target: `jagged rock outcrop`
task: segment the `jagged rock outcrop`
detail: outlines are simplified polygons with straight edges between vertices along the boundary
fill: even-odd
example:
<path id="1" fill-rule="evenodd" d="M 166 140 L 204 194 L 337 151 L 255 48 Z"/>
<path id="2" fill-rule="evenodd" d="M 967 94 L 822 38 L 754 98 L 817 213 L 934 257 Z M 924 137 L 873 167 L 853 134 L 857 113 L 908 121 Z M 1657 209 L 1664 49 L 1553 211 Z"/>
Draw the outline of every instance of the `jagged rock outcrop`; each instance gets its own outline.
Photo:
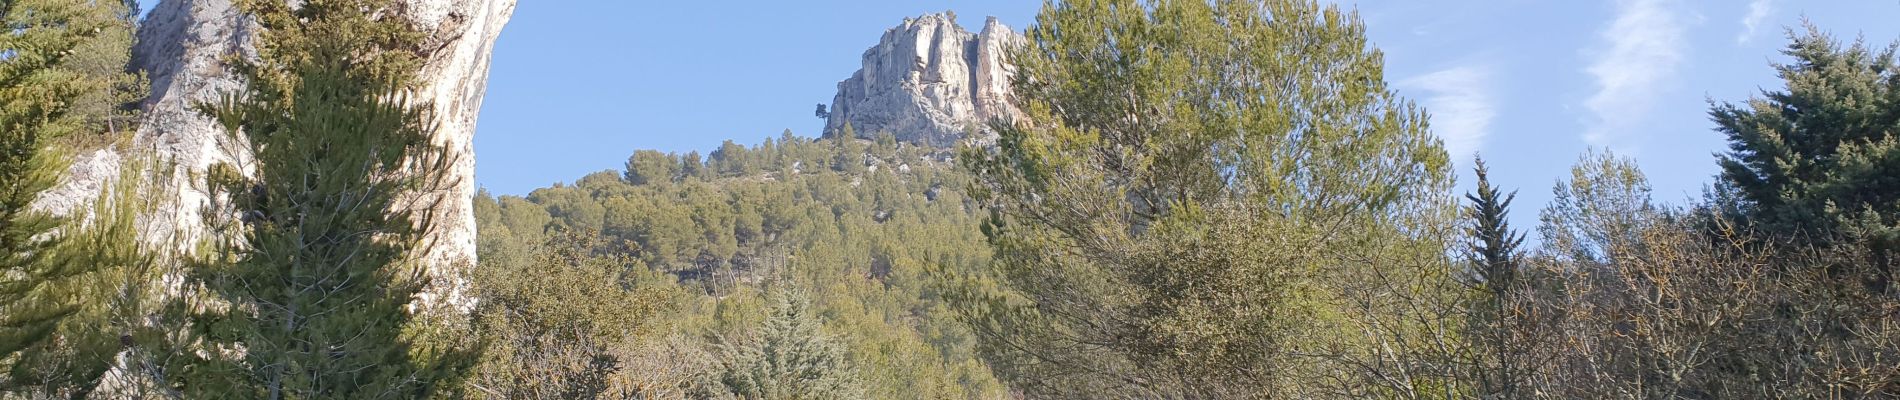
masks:
<path id="1" fill-rule="evenodd" d="M 1020 113 L 1010 103 L 1009 79 L 1014 69 L 1008 61 L 1008 48 L 1022 43 L 1022 37 L 992 17 L 987 19 L 981 33 L 971 34 L 956 23 L 954 14 L 944 13 L 906 19 L 903 24 L 887 30 L 878 44 L 863 53 L 861 69 L 838 85 L 838 92 L 832 103 L 825 130 L 827 136 L 839 134 L 848 122 L 860 137 L 870 137 L 880 132 L 890 132 L 902 141 L 933 146 L 952 146 L 972 131 L 982 132 L 987 122 L 999 118 L 1012 118 Z"/>
<path id="2" fill-rule="evenodd" d="M 203 173 L 210 165 L 225 162 L 244 168 L 251 161 L 246 149 L 193 107 L 242 88 L 242 83 L 226 69 L 225 55 L 253 53 L 251 43 L 257 28 L 227 0 L 162 0 L 149 12 L 138 33 L 138 44 L 133 50 L 134 67 L 145 71 L 152 83 L 152 94 L 142 105 L 142 123 L 130 147 L 133 157 L 122 157 L 107 150 L 80 156 L 59 187 L 42 196 L 40 207 L 62 213 L 78 212 L 124 168 L 152 169 L 146 174 L 162 197 L 154 213 L 142 217 L 143 231 L 153 243 L 187 250 L 208 234 L 202 212 L 214 203 L 202 184 Z M 450 173 L 454 181 L 447 189 L 426 194 L 425 199 L 440 199 L 440 206 L 431 220 L 436 237 L 426 256 L 437 285 L 425 294 L 424 302 L 445 298 L 451 304 L 464 303 L 462 270 L 475 262 L 475 229 L 472 208 L 474 161 L 472 138 L 485 87 L 492 46 L 512 13 L 516 0 L 404 0 L 406 13 L 429 33 L 429 48 L 436 49 L 425 64 L 419 98 L 432 104 L 436 141 L 448 149 L 455 161 Z M 123 160 L 140 160 L 141 165 L 122 166 Z"/>

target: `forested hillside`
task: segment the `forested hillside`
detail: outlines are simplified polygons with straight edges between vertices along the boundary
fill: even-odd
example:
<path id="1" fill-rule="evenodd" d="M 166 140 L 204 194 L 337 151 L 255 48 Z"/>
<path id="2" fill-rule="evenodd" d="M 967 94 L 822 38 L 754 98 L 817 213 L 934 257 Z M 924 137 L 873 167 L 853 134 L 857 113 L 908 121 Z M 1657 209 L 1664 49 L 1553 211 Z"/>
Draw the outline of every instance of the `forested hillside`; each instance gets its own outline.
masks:
<path id="1" fill-rule="evenodd" d="M 1002 387 L 974 355 L 971 334 L 947 308 L 934 274 L 969 274 L 988 261 L 990 252 L 976 226 L 984 213 L 963 194 L 970 180 L 954 166 L 950 150 L 900 143 L 887 133 L 866 141 L 849 134 L 817 139 L 786 134 L 750 147 L 729 142 L 707 155 L 634 151 L 623 171 L 605 171 L 518 197 L 477 197 L 481 258 L 476 281 L 485 303 L 477 314 L 502 332 L 503 343 L 541 343 L 576 321 L 552 322 L 541 316 L 513 315 L 521 308 L 563 307 L 574 303 L 531 305 L 544 301 L 586 301 L 594 291 L 642 292 L 645 306 L 594 311 L 644 327 L 638 335 L 615 336 L 609 328 L 590 329 L 601 353 L 641 385 L 684 385 L 681 390 L 724 390 L 734 371 L 722 371 L 720 355 L 759 337 L 769 318 L 778 318 L 779 292 L 793 293 L 814 310 L 799 316 L 823 325 L 822 334 L 836 339 L 853 369 L 834 371 L 865 389 L 866 398 L 995 398 L 1003 395 Z M 593 260 L 619 281 L 568 281 L 556 286 L 539 275 L 578 263 L 575 258 Z M 653 364 L 682 359 L 680 375 L 662 377 L 634 367 Z M 523 358 L 545 349 L 515 348 Z M 586 372 L 534 371 L 558 375 Z"/>

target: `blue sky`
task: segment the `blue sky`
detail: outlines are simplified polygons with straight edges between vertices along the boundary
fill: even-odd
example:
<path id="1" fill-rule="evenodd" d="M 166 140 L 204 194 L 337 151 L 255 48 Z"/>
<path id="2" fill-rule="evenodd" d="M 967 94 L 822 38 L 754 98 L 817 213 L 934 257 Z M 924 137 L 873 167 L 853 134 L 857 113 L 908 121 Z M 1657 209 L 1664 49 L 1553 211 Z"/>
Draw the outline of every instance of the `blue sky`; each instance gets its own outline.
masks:
<path id="1" fill-rule="evenodd" d="M 1786 42 L 1783 32 L 1805 18 L 1848 41 L 1861 34 L 1880 47 L 1900 37 L 1900 1 L 1687 0 L 1533 1 L 1529 0 L 1417 1 L 1392 0 L 1341 3 L 1361 11 L 1375 45 L 1386 53 L 1387 80 L 1433 113 L 1433 125 L 1465 169 L 1471 151 L 1482 151 L 1501 185 L 1521 190 L 1514 219 L 1522 228 L 1534 225 L 1536 211 L 1549 200 L 1551 186 L 1589 145 L 1635 157 L 1650 177 L 1659 200 L 1676 201 L 1696 196 L 1716 171 L 1712 155 L 1725 147 L 1706 118 L 1707 100 L 1740 101 L 1765 88 L 1780 87 L 1768 62 L 1784 60 L 1777 52 Z M 736 5 L 729 2 L 633 2 L 621 0 L 522 1 L 498 44 L 476 139 L 478 184 L 498 194 L 519 194 L 596 171 L 619 168 L 633 150 L 706 151 L 729 139 L 751 145 L 786 130 L 813 136 L 823 124 L 811 115 L 812 104 L 830 102 L 836 83 L 857 70 L 860 53 L 906 16 L 955 9 L 965 27 L 980 27 L 984 16 L 995 16 L 1018 30 L 1029 24 L 1041 3 L 1027 0 L 843 1 L 809 0 Z"/>
<path id="2" fill-rule="evenodd" d="M 1019 31 L 1041 6 L 1039 1 L 1013 0 L 853 1 L 811 0 L 727 2 L 594 0 L 523 0 L 497 42 L 476 138 L 477 183 L 495 193 L 524 195 L 534 189 L 606 169 L 619 169 L 635 149 L 708 152 L 727 139 L 750 145 L 789 129 L 801 136 L 819 135 L 824 121 L 813 116 L 813 104 L 830 103 L 838 83 L 858 69 L 863 51 L 877 43 L 883 32 L 909 16 L 954 9 L 965 28 L 978 29 L 991 14 Z"/>

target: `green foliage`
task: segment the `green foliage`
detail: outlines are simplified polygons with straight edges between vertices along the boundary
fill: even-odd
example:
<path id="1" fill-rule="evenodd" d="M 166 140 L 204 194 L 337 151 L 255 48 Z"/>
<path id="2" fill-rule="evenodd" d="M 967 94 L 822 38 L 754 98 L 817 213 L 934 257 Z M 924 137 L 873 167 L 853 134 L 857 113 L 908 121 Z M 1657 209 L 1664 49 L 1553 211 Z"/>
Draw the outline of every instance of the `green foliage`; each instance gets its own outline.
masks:
<path id="1" fill-rule="evenodd" d="M 452 386 L 469 360 L 453 349 L 443 351 L 418 343 L 417 315 L 406 309 L 427 281 L 415 261 L 426 233 L 417 217 L 429 215 L 428 205 L 405 204 L 405 194 L 438 189 L 444 184 L 447 152 L 430 141 L 424 105 L 412 104 L 407 96 L 419 65 L 421 33 L 412 28 L 396 2 L 364 0 L 305 1 L 294 9 L 282 2 L 256 0 L 237 4 L 261 23 L 257 60 L 234 59 L 236 71 L 248 81 L 244 91 L 204 108 L 233 135 L 242 135 L 257 161 L 251 178 L 232 173 L 212 173 L 210 185 L 228 196 L 241 219 L 210 222 L 235 235 L 192 275 L 229 306 L 206 308 L 193 324 L 209 348 L 192 364 L 169 371 L 185 397 L 369 399 L 424 397 Z"/>
<path id="2" fill-rule="evenodd" d="M 842 345 L 821 330 L 821 324 L 804 294 L 791 287 L 777 289 L 771 296 L 773 304 L 761 330 L 756 337 L 727 347 L 722 381 L 738 398 L 763 400 L 828 399 L 848 399 L 863 398 L 865 394 Z"/>
<path id="3" fill-rule="evenodd" d="M 24 125 L 8 125 L 10 135 L 48 128 L 46 136 L 31 142 L 14 142 L 23 145 L 74 144 L 87 149 L 96 143 L 116 141 L 128 136 L 137 115 L 128 105 L 143 98 L 146 92 L 142 77 L 127 72 L 136 15 L 132 4 L 113 1 L 49 0 L 13 0 L 0 5 L 9 34 L 0 38 L 1 44 L 12 52 L 0 68 L 0 85 L 7 88 L 9 124 L 23 123 L 27 119 L 42 118 L 43 128 L 29 129 Z"/>
<path id="4" fill-rule="evenodd" d="M 1027 119 L 995 126 L 1001 135 L 994 150 L 966 151 L 961 159 L 977 180 L 972 196 L 993 212 L 983 229 L 996 253 L 992 270 L 966 287 L 957 305 L 975 327 L 984 358 L 1016 387 L 1037 398 L 1217 398 L 1300 397 L 1322 392 L 1345 396 L 1398 396 L 1442 388 L 1413 351 L 1444 335 L 1448 303 L 1457 292 L 1443 249 L 1456 209 L 1444 194 L 1450 182 L 1446 153 L 1425 126 L 1424 113 L 1386 89 L 1380 53 L 1369 47 L 1357 16 L 1308 1 L 1137 2 L 1093 1 L 1048 3 L 1028 33 L 1028 44 L 1013 54 L 1019 70 L 1013 84 Z M 1384 385 L 1373 375 L 1411 375 L 1415 381 Z"/>
<path id="5" fill-rule="evenodd" d="M 641 185 L 667 183 L 678 180 L 681 161 L 674 157 L 662 152 L 651 150 L 641 150 L 636 152 L 629 158 L 625 170 L 625 178 L 628 183 L 635 185 Z"/>
<path id="6" fill-rule="evenodd" d="M 103 382 L 128 342 L 151 328 L 141 319 L 152 282 L 157 279 L 153 251 L 142 246 L 135 223 L 138 213 L 151 210 L 144 200 L 152 194 L 131 174 L 124 174 L 90 203 L 85 220 L 70 220 L 51 235 L 53 246 L 43 248 L 42 262 L 59 267 L 66 275 L 37 277 L 39 281 L 14 281 L 34 283 L 21 297 L 11 298 L 0 310 L 10 328 L 42 329 L 36 342 L 11 342 L 19 336 L 5 337 L 9 342 L 24 345 L 0 361 L 0 399 L 10 394 L 34 398 L 84 398 Z M 50 321 L 32 321 L 49 307 L 59 309 L 58 318 Z"/>
<path id="7" fill-rule="evenodd" d="M 1731 151 L 1720 157 L 1722 183 L 1741 203 L 1739 208 L 1749 226 L 1773 237 L 1820 244 L 1836 242 L 1867 243 L 1875 248 L 1873 267 L 1862 276 L 1875 291 L 1889 291 L 1896 272 L 1894 253 L 1900 246 L 1900 185 L 1892 178 L 1900 164 L 1900 72 L 1900 65 L 1895 64 L 1895 48 L 1871 49 L 1859 41 L 1846 47 L 1811 25 L 1805 34 L 1792 35 L 1784 53 L 1794 61 L 1775 66 L 1787 88 L 1768 92 L 1741 104 L 1725 103 L 1711 106 L 1710 116 L 1728 140 Z"/>
<path id="8" fill-rule="evenodd" d="M 60 166 L 48 149 L 48 141 L 61 133 L 60 117 L 65 111 L 56 105 L 56 98 L 71 95 L 56 81 L 58 72 L 50 68 L 23 71 L 25 66 L 0 70 L 6 104 L 1 117 L 0 160 L 0 200 L 0 269 L 0 284 L 0 304 L 4 304 L 5 320 L 0 331 L 0 360 L 45 339 L 57 321 L 71 312 L 68 304 L 33 305 L 27 300 L 45 283 L 69 278 L 80 271 L 70 271 L 50 261 L 50 250 L 58 243 L 41 237 L 57 228 L 61 221 L 55 216 L 30 208 L 38 194 L 50 188 L 56 181 Z M 17 55 L 23 64 L 33 55 Z"/>
<path id="9" fill-rule="evenodd" d="M 138 115 L 134 106 L 148 94 L 149 84 L 141 74 L 128 71 L 138 14 L 136 1 L 87 1 L 89 24 L 96 24 L 97 31 L 91 33 L 91 38 L 75 47 L 63 63 L 84 77 L 80 80 L 87 88 L 78 96 L 69 101 L 74 114 L 88 134 L 69 138 L 78 148 L 89 148 L 101 144 L 121 143 L 127 140 L 137 128 Z"/>
<path id="10" fill-rule="evenodd" d="M 1470 204 L 1465 210 L 1465 216 L 1469 223 L 1466 233 L 1471 240 L 1466 247 L 1466 256 L 1473 261 L 1478 280 L 1495 295 L 1500 295 L 1513 286 L 1521 266 L 1520 258 L 1524 235 L 1511 228 L 1508 222 L 1509 207 L 1515 198 L 1515 191 L 1506 195 L 1489 181 L 1489 170 L 1481 158 L 1476 160 L 1474 170 L 1477 180 L 1476 192 L 1465 195 Z"/>
<path id="11" fill-rule="evenodd" d="M 925 267 L 971 272 L 990 256 L 977 229 L 977 211 L 958 193 L 968 179 L 942 160 L 945 151 L 892 142 L 876 156 L 867 152 L 876 143 L 851 139 L 810 139 L 787 134 L 749 148 L 724 145 L 716 159 L 746 160 L 757 168 L 740 169 L 741 175 L 688 172 L 717 170 L 712 161 L 645 151 L 634 153 L 631 168 L 679 162 L 677 179 L 635 181 L 636 174 L 596 173 L 569 184 L 539 189 L 524 197 L 476 197 L 483 268 L 539 270 L 536 262 L 521 257 L 546 236 L 597 229 L 601 239 L 593 243 L 595 254 L 624 254 L 637 260 L 621 265 L 640 274 L 665 273 L 687 289 L 675 309 L 663 309 L 651 318 L 673 322 L 630 343 L 643 350 L 616 355 L 612 365 L 623 371 L 643 365 L 673 377 L 642 383 L 676 388 L 719 376 L 702 368 L 709 355 L 723 352 L 714 343 L 739 343 L 762 329 L 772 304 L 760 282 L 779 278 L 801 282 L 825 328 L 844 351 L 868 399 L 1001 398 L 1002 388 L 972 352 L 970 334 L 944 304 Z M 832 169 L 836 160 L 852 160 L 856 174 Z"/>
<path id="12" fill-rule="evenodd" d="M 126 106 L 144 95 L 142 78 L 126 71 L 136 5 L 128 1 L 0 0 L 0 245 L 0 398 L 738 398 L 743 399 L 1086 398 L 1900 398 L 1900 300 L 1891 286 L 1900 242 L 1900 188 L 1889 178 L 1900 165 L 1900 85 L 1894 47 L 1843 46 L 1811 26 L 1783 52 L 1795 60 L 1776 67 L 1788 87 L 1739 104 L 1715 104 L 1709 114 L 1730 143 L 1717 191 L 1691 212 L 1657 205 L 1635 161 L 1594 150 L 1582 156 L 1539 216 L 1540 251 L 1523 253 L 1523 236 L 1506 223 L 1513 196 L 1492 185 L 1482 160 L 1462 214 L 1449 195 L 1449 163 L 1420 110 L 1390 91 L 1358 17 L 1308 0 L 1048 2 L 1015 57 L 1019 121 L 995 121 L 996 146 L 949 151 L 899 142 L 891 132 L 810 139 L 786 133 L 751 147 L 729 140 L 707 155 L 636 151 L 621 171 L 604 171 L 518 197 L 476 194 L 479 263 L 473 270 L 474 315 L 447 315 L 414 300 L 429 282 L 418 266 L 431 208 L 407 195 L 442 188 L 448 158 L 430 139 L 426 105 L 410 101 L 425 41 L 395 0 L 238 1 L 263 26 L 256 59 L 231 59 L 247 87 L 203 109 L 251 146 L 255 165 L 215 165 L 205 180 L 236 213 L 211 213 L 216 242 L 201 259 L 154 255 L 135 223 L 155 194 L 131 167 L 78 218 L 59 218 L 29 207 L 55 180 L 68 155 L 122 141 L 137 118 Z"/>
<path id="13" fill-rule="evenodd" d="M 101 386 L 131 387 L 136 383 L 107 374 L 111 368 L 123 365 L 118 357 L 131 346 L 138 345 L 159 329 L 148 324 L 146 316 L 157 308 L 155 283 L 161 280 L 160 251 L 145 246 L 139 236 L 137 216 L 152 211 L 151 196 L 161 194 L 138 179 L 138 170 L 126 169 L 82 211 L 87 218 L 66 223 L 57 235 L 59 246 L 49 250 L 56 263 L 84 273 L 45 284 L 42 294 L 55 294 L 69 303 L 71 313 L 60 320 L 47 341 L 21 353 L 7 372 L 5 384 L 22 386 L 31 398 L 85 397 Z M 43 298 L 18 303 L 33 304 Z"/>
<path id="14" fill-rule="evenodd" d="M 1742 106 L 1717 105 L 1712 115 L 1735 149 L 1724 157 L 1722 187 L 1695 213 L 1659 206 L 1635 161 L 1595 149 L 1581 157 L 1540 215 L 1540 251 L 1523 252 L 1524 237 L 1505 222 L 1514 195 L 1492 185 L 1483 162 L 1468 207 L 1454 206 L 1446 157 L 1420 110 L 1386 88 L 1380 53 L 1368 46 L 1357 16 L 1307 1 L 1111 1 L 1049 2 L 1013 58 L 1019 68 L 1013 87 L 1025 118 L 995 124 L 996 146 L 961 150 L 960 170 L 947 167 L 948 152 L 903 144 L 882 131 L 864 140 L 848 125 L 837 135 L 812 141 L 789 134 L 750 148 L 728 141 L 707 157 L 639 151 L 624 171 L 597 173 L 521 197 L 476 198 L 485 272 L 476 280 L 499 300 L 484 306 L 485 336 L 508 343 L 484 368 L 539 391 L 507 392 L 514 396 L 756 398 L 1885 398 L 1900 395 L 1900 329 L 1887 288 L 1899 210 L 1886 186 L 1896 115 L 1892 52 L 1840 47 L 1819 33 L 1794 38 L 1794 63 L 1780 68 L 1790 87 Z M 546 239 L 584 236 L 549 253 Z M 1842 283 L 1870 280 L 1872 292 Z"/>
<path id="15" fill-rule="evenodd" d="M 1546 255 L 1583 264 L 1605 263 L 1640 246 L 1640 233 L 1660 217 L 1660 210 L 1652 204 L 1650 184 L 1632 159 L 1617 156 L 1609 151 L 1592 150 L 1581 157 L 1571 170 L 1571 179 L 1557 183 L 1553 189 L 1554 200 L 1540 214 L 1541 224 L 1538 229 Z"/>
<path id="16" fill-rule="evenodd" d="M 644 344 L 658 341 L 668 324 L 660 317 L 673 314 L 684 293 L 668 276 L 642 268 L 638 261 L 617 254 L 596 254 L 598 234 L 565 233 L 534 249 L 532 263 L 514 264 L 485 261 L 475 270 L 476 296 L 483 300 L 476 311 L 478 333 L 488 341 L 485 358 L 474 383 L 476 394 L 498 398 L 648 398 L 664 391 L 629 383 L 635 375 L 651 380 L 666 371 L 632 369 L 622 365 Z M 668 387 L 676 392 L 695 388 Z"/>
<path id="17" fill-rule="evenodd" d="M 711 153 L 710 166 L 719 176 L 724 177 L 752 176 L 758 173 L 757 161 L 750 157 L 751 153 L 747 151 L 746 147 L 730 140 L 723 142 L 720 148 Z"/>
<path id="18" fill-rule="evenodd" d="M 1862 290 L 1828 271 L 1865 268 L 1865 243 L 1843 243 L 1822 248 L 1790 243 L 1763 244 L 1768 237 L 1750 237 L 1724 217 L 1650 205 L 1640 172 L 1629 161 L 1602 153 L 1580 159 L 1573 178 L 1558 185 L 1560 197 L 1544 214 L 1545 250 L 1529 259 L 1523 285 L 1504 299 L 1507 319 L 1491 334 L 1502 339 L 1499 357 L 1526 360 L 1510 373 L 1522 387 L 1505 397 L 1568 398 L 1883 398 L 1900 394 L 1900 369 L 1884 360 L 1900 346 L 1900 327 L 1880 312 L 1900 305 L 1893 297 Z"/>
<path id="19" fill-rule="evenodd" d="M 1875 55 L 1858 45 L 1844 50 L 1813 28 L 1806 35 L 1794 37 L 1787 53 L 1798 61 L 1778 67 L 1789 88 L 1742 105 L 1716 105 L 1711 113 L 1719 131 L 1729 136 L 1732 151 L 1721 158 L 1722 180 L 1704 203 L 1683 210 L 1654 204 L 1646 178 L 1632 160 L 1604 152 L 1587 152 L 1554 189 L 1555 199 L 1541 213 L 1542 250 L 1523 260 L 1519 283 L 1498 298 L 1497 316 L 1479 330 L 1485 358 L 1478 371 L 1508 385 L 1495 392 L 1508 398 L 1884 398 L 1900 394 L 1900 370 L 1887 360 L 1900 346 L 1900 329 L 1886 313 L 1900 306 L 1885 287 L 1891 248 L 1879 232 L 1895 216 L 1882 200 L 1885 178 L 1872 177 L 1893 146 L 1892 50 Z"/>
<path id="20" fill-rule="evenodd" d="M 681 159 L 681 168 L 680 172 L 683 177 L 706 180 L 712 178 L 710 173 L 711 169 L 706 166 L 704 161 L 700 154 L 696 151 L 690 152 Z"/>
<path id="21" fill-rule="evenodd" d="M 93 125 L 102 98 L 122 99 L 136 94 L 99 80 L 106 71 L 116 75 L 125 68 L 124 60 L 109 57 L 129 51 L 130 24 L 123 4 L 66 0 L 19 0 L 0 2 L 0 20 L 5 30 L 0 40 L 0 102 L 0 394 L 21 393 L 43 396 L 83 396 L 103 375 L 118 347 L 117 340 L 103 324 L 111 312 L 108 280 L 140 256 L 128 236 L 130 219 L 113 208 L 91 210 L 115 212 L 95 217 L 91 223 L 57 217 L 32 207 L 33 202 L 56 182 L 72 149 L 55 146 L 88 139 L 102 132 Z M 119 207 L 121 197 L 107 192 L 97 201 L 100 207 Z"/>
<path id="22" fill-rule="evenodd" d="M 1525 318 L 1522 311 L 1508 306 L 1528 288 L 1524 278 L 1524 267 L 1522 249 L 1524 235 L 1508 226 L 1509 206 L 1515 198 L 1515 191 L 1505 194 L 1489 180 L 1489 169 L 1481 157 L 1475 161 L 1476 192 L 1465 195 L 1470 204 L 1465 207 L 1466 222 L 1464 256 L 1471 263 L 1474 302 L 1469 303 L 1469 327 L 1462 337 L 1474 343 L 1472 358 L 1475 364 L 1473 378 L 1481 396 L 1487 398 L 1512 398 L 1525 396 L 1521 388 L 1525 385 L 1524 364 L 1533 362 L 1518 351 L 1523 345 L 1514 333 L 1523 323 Z"/>

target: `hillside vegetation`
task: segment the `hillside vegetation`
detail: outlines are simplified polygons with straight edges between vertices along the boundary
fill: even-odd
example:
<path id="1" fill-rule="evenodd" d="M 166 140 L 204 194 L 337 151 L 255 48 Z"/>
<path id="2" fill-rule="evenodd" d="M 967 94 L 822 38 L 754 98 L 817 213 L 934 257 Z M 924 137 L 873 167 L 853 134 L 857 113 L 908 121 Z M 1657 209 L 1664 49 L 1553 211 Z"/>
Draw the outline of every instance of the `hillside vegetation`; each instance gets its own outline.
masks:
<path id="1" fill-rule="evenodd" d="M 258 158 L 191 177 L 213 194 L 204 243 L 168 243 L 139 217 L 159 206 L 143 170 L 131 167 L 88 208 L 67 216 L 33 207 L 77 151 L 121 143 L 144 84 L 125 64 L 134 4 L 69 0 L 0 0 L 0 247 L 0 399 L 406 399 L 410 398 L 795 399 L 1563 399 L 1900 398 L 1900 131 L 1900 47 L 1843 43 L 1816 27 L 1793 33 L 1775 69 L 1784 85 L 1745 100 L 1712 103 L 1707 115 L 1729 146 L 1706 196 L 1680 204 L 1659 203 L 1633 160 L 1602 149 L 1580 155 L 1544 205 L 1514 204 L 1515 192 L 1488 179 L 1497 165 L 1475 162 L 1473 192 L 1453 194 L 1454 167 L 1425 110 L 1393 91 L 1359 16 L 1311 1 L 1049 1 L 1008 57 L 1015 65 L 1010 106 L 1022 117 L 973 125 L 954 148 L 899 141 L 902 132 L 857 133 L 850 124 L 817 139 L 786 133 L 753 145 L 729 141 L 706 154 L 632 150 L 624 166 L 516 196 L 474 196 L 479 262 L 460 275 L 440 274 L 426 263 L 439 204 L 426 199 L 450 182 L 451 151 L 432 138 L 428 104 L 413 99 L 431 43 L 395 0 L 236 1 L 259 28 L 256 53 L 228 60 L 244 87 L 195 107 Z M 464 289 L 462 300 L 427 297 L 432 284 Z M 1510 227 L 1511 213 L 1536 212 L 1537 226 Z"/>

